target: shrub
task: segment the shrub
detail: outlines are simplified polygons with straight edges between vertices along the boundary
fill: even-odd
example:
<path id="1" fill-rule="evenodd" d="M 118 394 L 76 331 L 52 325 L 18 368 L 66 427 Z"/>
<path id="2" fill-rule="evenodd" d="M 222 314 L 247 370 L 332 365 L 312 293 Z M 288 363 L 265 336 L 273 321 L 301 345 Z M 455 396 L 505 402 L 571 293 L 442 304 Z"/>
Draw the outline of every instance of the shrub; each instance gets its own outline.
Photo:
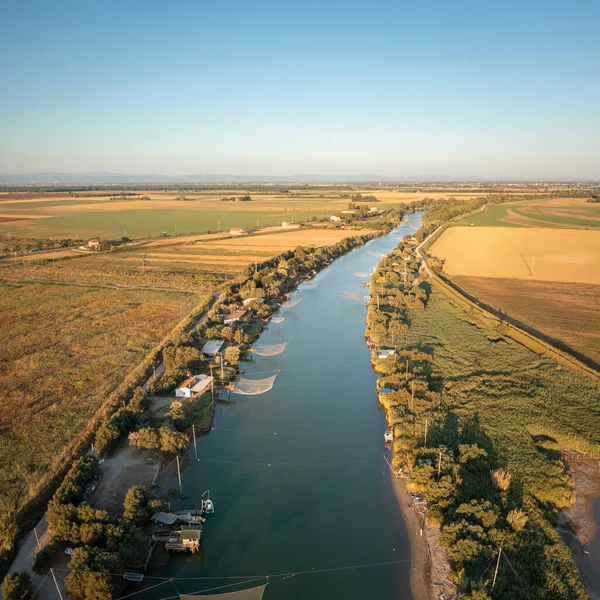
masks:
<path id="1" fill-rule="evenodd" d="M 4 579 L 2 587 L 2 592 L 4 600 L 22 600 L 29 597 L 31 578 L 28 572 L 17 572 L 13 574 L 7 574 Z"/>

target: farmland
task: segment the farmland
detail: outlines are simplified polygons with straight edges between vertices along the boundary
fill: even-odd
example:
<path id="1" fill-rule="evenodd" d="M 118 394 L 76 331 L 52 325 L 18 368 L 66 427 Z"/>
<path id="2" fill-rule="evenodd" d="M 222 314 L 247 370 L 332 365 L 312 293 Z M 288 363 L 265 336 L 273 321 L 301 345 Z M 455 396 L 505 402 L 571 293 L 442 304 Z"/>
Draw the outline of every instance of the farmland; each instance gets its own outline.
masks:
<path id="1" fill-rule="evenodd" d="M 444 261 L 444 271 L 451 276 L 501 277 L 542 281 L 571 282 L 600 284 L 600 231 L 584 230 L 509 228 L 452 227 L 444 232 L 431 248 L 430 253 Z"/>
<path id="2" fill-rule="evenodd" d="M 570 347 L 600 364 L 600 332 L 589 324 L 597 323 L 600 317 L 598 310 L 600 303 L 600 286 L 559 282 L 529 281 L 522 279 L 512 279 L 457 276 L 453 278 L 459 286 L 488 305 L 509 314 L 522 322 L 530 325 L 542 333 L 565 343 Z"/>
<path id="3" fill-rule="evenodd" d="M 4 525 L 15 508 L 23 505 L 36 491 L 40 478 L 58 464 L 69 443 L 82 431 L 107 397 L 178 321 L 203 301 L 204 296 L 189 293 L 143 290 L 118 290 L 95 287 L 49 284 L 15 284 L 1 283 L 0 288 L 0 362 L 2 369 L 0 380 L 0 425 L 2 432 L 0 448 L 0 523 Z"/>
<path id="4" fill-rule="evenodd" d="M 535 200 L 516 200 L 497 205 L 486 206 L 480 213 L 462 219 L 460 224 L 467 225 L 494 227 L 521 227 L 587 229 L 600 228 L 600 204 L 586 202 L 586 198 L 542 198 Z"/>
<path id="5" fill-rule="evenodd" d="M 303 221 L 314 217 L 321 219 L 347 208 L 348 203 L 358 194 L 369 204 L 374 196 L 381 207 L 392 207 L 427 198 L 439 199 L 449 197 L 470 198 L 484 196 L 491 191 L 469 186 L 457 189 L 432 186 L 407 186 L 373 187 L 340 185 L 336 186 L 297 186 L 284 189 L 279 186 L 262 186 L 243 189 L 218 186 L 208 189 L 138 189 L 131 191 L 109 188 L 110 192 L 81 191 L 76 188 L 69 192 L 0 192 L 0 236 L 3 240 L 49 238 L 54 239 L 103 237 L 115 240 L 125 235 L 131 238 L 158 237 L 164 232 L 170 235 L 225 230 L 231 227 L 251 228 L 278 225 L 283 220 Z M 249 194 L 252 200 L 243 202 L 230 200 Z M 516 188 L 509 193 L 519 193 L 520 189 Z"/>

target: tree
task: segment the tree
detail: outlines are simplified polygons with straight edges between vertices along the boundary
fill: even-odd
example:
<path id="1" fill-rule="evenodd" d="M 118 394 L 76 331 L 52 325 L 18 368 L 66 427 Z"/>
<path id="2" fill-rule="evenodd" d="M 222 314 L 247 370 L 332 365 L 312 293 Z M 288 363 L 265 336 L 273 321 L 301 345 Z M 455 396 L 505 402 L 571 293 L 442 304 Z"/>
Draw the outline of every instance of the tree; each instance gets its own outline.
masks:
<path id="1" fill-rule="evenodd" d="M 183 408 L 183 404 L 178 401 L 173 401 L 170 408 L 169 412 L 165 416 L 172 422 L 176 429 L 181 430 L 185 428 L 186 422 L 186 414 Z"/>
<path id="2" fill-rule="evenodd" d="M 140 448 L 151 449 L 159 449 L 161 446 L 160 438 L 158 432 L 154 429 L 150 427 L 146 427 L 135 432 L 129 433 L 129 443 Z"/>
<path id="3" fill-rule="evenodd" d="M 160 439 L 160 449 L 164 452 L 171 454 L 176 454 L 186 449 L 189 443 L 188 436 L 182 433 L 176 431 L 172 428 L 168 426 L 162 426 L 159 431 Z"/>
<path id="4" fill-rule="evenodd" d="M 235 346 L 228 346 L 225 351 L 225 357 L 226 361 L 230 364 L 238 364 L 240 357 L 240 349 Z"/>
<path id="5" fill-rule="evenodd" d="M 148 516 L 148 504 L 150 499 L 147 489 L 143 486 L 132 486 L 127 493 L 124 502 L 124 507 L 123 518 L 134 523 L 142 523 L 146 521 Z"/>
<path id="6" fill-rule="evenodd" d="M 519 509 L 514 509 L 509 512 L 507 516 L 507 521 L 510 527 L 516 532 L 521 532 L 524 528 L 527 522 L 528 518 L 524 512 Z"/>
<path id="7" fill-rule="evenodd" d="M 103 251 L 107 251 L 111 249 L 111 245 L 109 241 L 107 240 L 102 240 L 100 243 L 100 250 Z"/>
<path id="8" fill-rule="evenodd" d="M 106 567 L 102 560 L 104 557 L 93 551 L 82 548 L 77 548 L 69 564 L 70 572 L 66 579 L 67 592 L 79 600 L 110 600 L 112 597 L 110 588 L 107 577 L 102 571 L 106 571 Z"/>
<path id="9" fill-rule="evenodd" d="M 20 600 L 28 597 L 29 595 L 31 580 L 31 576 L 26 572 L 17 572 L 13 574 L 7 574 L 4 579 L 2 587 L 2 592 L 4 600 Z"/>

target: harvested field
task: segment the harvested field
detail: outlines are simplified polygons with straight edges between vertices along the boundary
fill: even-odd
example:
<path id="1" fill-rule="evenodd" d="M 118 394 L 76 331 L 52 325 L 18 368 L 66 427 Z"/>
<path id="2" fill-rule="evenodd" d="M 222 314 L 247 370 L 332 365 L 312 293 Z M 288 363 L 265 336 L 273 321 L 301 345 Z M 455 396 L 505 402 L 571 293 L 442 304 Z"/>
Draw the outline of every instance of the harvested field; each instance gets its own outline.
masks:
<path id="1" fill-rule="evenodd" d="M 22 506 L 33 494 L 40 477 L 60 461 L 63 450 L 83 430 L 106 398 L 176 324 L 206 297 L 191 293 L 139 290 L 119 290 L 91 287 L 35 284 L 0 284 L 0 431 L 0 523 L 18 506 Z"/>
<path id="2" fill-rule="evenodd" d="M 466 291 L 493 308 L 500 310 L 543 333 L 564 343 L 571 348 L 600 364 L 600 330 L 590 324 L 600 323 L 600 285 L 593 285 L 508 279 L 457 276 L 452 279 Z"/>
<path id="3" fill-rule="evenodd" d="M 445 273 L 451 276 L 466 276 L 491 277 L 540 281 L 570 282 L 600 284 L 600 231 L 583 230 L 509 228 L 497 227 L 483 228 L 451 227 L 443 233 L 430 249 L 430 254 L 443 260 Z"/>

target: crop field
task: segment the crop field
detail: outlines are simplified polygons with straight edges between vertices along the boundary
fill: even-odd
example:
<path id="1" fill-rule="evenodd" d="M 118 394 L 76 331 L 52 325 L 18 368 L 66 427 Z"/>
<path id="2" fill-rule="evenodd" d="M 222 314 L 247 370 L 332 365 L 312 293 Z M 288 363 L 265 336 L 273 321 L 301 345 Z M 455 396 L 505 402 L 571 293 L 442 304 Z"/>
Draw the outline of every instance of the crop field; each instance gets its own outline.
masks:
<path id="1" fill-rule="evenodd" d="M 524 279 L 532 281 L 546 281 L 600 284 L 600 230 L 579 230 L 495 227 L 491 228 L 473 227 L 450 227 L 431 246 L 430 253 L 444 261 L 444 272 L 451 276 L 467 276 Z"/>
<path id="2" fill-rule="evenodd" d="M 600 323 L 600 285 L 594 285 L 509 279 L 474 277 L 456 277 L 452 279 L 465 290 L 493 308 L 498 309 L 535 328 L 539 331 L 566 344 L 571 348 L 600 364 L 600 330 L 590 324 Z"/>
<path id="3" fill-rule="evenodd" d="M 348 236 L 368 234 L 369 230 L 349 230 L 316 228 L 299 230 L 281 230 L 271 233 L 235 237 L 214 235 L 190 236 L 157 240 L 144 245 L 109 253 L 83 253 L 69 250 L 36 254 L 0 261 L 0 277 L 9 280 L 59 281 L 69 283 L 100 285 L 115 285 L 123 287 L 145 287 L 157 289 L 178 289 L 200 293 L 209 293 L 226 280 L 240 273 L 244 267 L 256 260 L 261 261 L 301 245 L 331 245 Z M 60 260 L 62 254 L 69 258 Z"/>
<path id="4" fill-rule="evenodd" d="M 600 415 L 600 392 L 597 384 L 560 366 L 544 356 L 539 356 L 495 330 L 483 328 L 471 322 L 462 310 L 454 307 L 441 293 L 434 290 L 425 311 L 414 314 L 410 329 L 405 340 L 405 347 L 432 349 L 434 365 L 433 377 L 443 384 L 443 408 L 451 410 L 466 419 L 476 415 L 485 431 L 493 441 L 501 464 L 506 465 L 520 484 L 542 502 L 552 502 L 560 506 L 568 503 L 571 496 L 567 476 L 559 456 L 554 457 L 534 440 L 534 436 L 547 436 L 555 447 L 573 447 L 596 453 L 600 452 L 600 431 L 597 426 Z"/>
<path id="5" fill-rule="evenodd" d="M 31 496 L 40 477 L 60 460 L 62 451 L 84 428 L 106 398 L 178 321 L 202 302 L 204 296 L 190 293 L 143 290 L 119 290 L 55 284 L 13 284 L 1 283 L 0 292 L 0 431 L 0 523 L 18 506 Z"/>
<path id="6" fill-rule="evenodd" d="M 500 205 L 489 205 L 480 213 L 467 217 L 460 222 L 464 225 L 495 227 L 565 228 L 570 229 L 587 229 L 600 228 L 600 203 L 589 203 L 583 198 L 551 198 L 547 199 L 515 201 L 504 203 Z"/>
<path id="7" fill-rule="evenodd" d="M 381 187 L 370 188 L 341 186 L 303 187 L 285 192 L 275 186 L 272 190 L 247 191 L 225 188 L 186 192 L 151 190 L 130 192 L 123 197 L 118 189 L 110 190 L 115 196 L 91 192 L 78 192 L 0 193 L 0 235 L 1 239 L 49 238 L 54 239 L 103 237 L 115 240 L 125 235 L 131 238 L 157 237 L 164 233 L 196 233 L 223 230 L 233 227 L 251 228 L 280 224 L 284 219 L 300 221 L 314 217 L 323 218 L 345 209 L 354 194 L 376 197 L 380 204 L 390 207 L 426 198 L 469 197 L 483 196 L 484 192 L 475 190 L 454 191 L 450 194 L 439 190 L 431 191 L 418 188 L 412 190 Z M 252 200 L 247 202 L 221 200 L 250 193 Z"/>

